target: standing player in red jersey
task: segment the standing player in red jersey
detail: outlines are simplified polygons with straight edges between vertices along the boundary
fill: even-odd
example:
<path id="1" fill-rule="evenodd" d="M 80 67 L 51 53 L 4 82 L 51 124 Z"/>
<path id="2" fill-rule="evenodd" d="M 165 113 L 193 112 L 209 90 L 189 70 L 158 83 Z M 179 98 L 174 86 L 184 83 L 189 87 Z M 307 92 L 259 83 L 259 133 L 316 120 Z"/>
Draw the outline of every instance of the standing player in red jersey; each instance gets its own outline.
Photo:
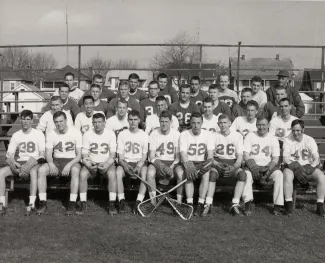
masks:
<path id="1" fill-rule="evenodd" d="M 178 96 L 176 91 L 173 87 L 169 86 L 167 86 L 168 82 L 168 76 L 164 73 L 160 73 L 157 78 L 159 84 L 159 88 L 160 90 L 158 94 L 159 96 L 163 96 L 167 99 L 169 104 L 171 104 L 178 101 Z"/>
<path id="2" fill-rule="evenodd" d="M 232 108 L 234 104 L 236 104 L 238 101 L 238 97 L 237 93 L 229 88 L 230 81 L 229 80 L 229 76 L 226 74 L 221 74 L 219 78 L 219 101 L 222 101 L 226 103 Z"/>
<path id="3" fill-rule="evenodd" d="M 200 79 L 198 76 L 194 76 L 190 79 L 191 93 L 191 101 L 195 103 L 199 106 L 201 106 L 203 103 L 204 99 L 208 97 L 209 96 L 208 93 L 202 90 L 201 91 L 200 83 Z"/>
<path id="4" fill-rule="evenodd" d="M 217 116 L 220 114 L 224 114 L 228 115 L 231 119 L 231 110 L 228 104 L 222 101 L 219 101 L 218 98 L 219 91 L 218 90 L 218 86 L 215 84 L 211 84 L 209 87 L 209 96 L 213 101 L 213 114 Z"/>
<path id="5" fill-rule="evenodd" d="M 169 106 L 169 110 L 172 114 L 178 118 L 179 124 L 179 131 L 181 132 L 185 130 L 190 128 L 190 121 L 192 113 L 196 112 L 199 113 L 200 111 L 199 107 L 193 102 L 190 99 L 190 86 L 188 85 L 182 85 L 180 88 L 180 101 L 175 102 Z"/>
<path id="6" fill-rule="evenodd" d="M 156 103 L 156 99 L 158 96 L 159 89 L 159 85 L 158 82 L 154 81 L 151 81 L 148 86 L 148 89 L 149 97 L 144 99 L 140 102 L 140 113 L 141 121 L 144 122 L 146 121 L 147 116 L 153 115 L 153 114 L 157 113 Z"/>
<path id="7" fill-rule="evenodd" d="M 130 84 L 130 86 L 129 97 L 138 101 L 139 103 L 147 97 L 146 93 L 138 88 L 140 80 L 140 78 L 137 74 L 133 73 L 129 75 L 128 80 Z"/>

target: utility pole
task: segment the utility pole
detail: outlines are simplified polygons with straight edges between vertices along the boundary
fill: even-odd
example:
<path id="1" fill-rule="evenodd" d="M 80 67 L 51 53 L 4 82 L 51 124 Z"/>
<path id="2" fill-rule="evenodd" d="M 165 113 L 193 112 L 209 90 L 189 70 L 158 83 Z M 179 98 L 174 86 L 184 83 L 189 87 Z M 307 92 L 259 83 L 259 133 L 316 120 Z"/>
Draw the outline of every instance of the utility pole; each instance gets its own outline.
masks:
<path id="1" fill-rule="evenodd" d="M 68 17 L 67 4 L 66 6 L 66 44 L 67 44 L 66 48 L 67 64 L 68 66 L 69 64 L 69 46 L 68 48 L 69 40 L 69 34 L 68 21 Z"/>

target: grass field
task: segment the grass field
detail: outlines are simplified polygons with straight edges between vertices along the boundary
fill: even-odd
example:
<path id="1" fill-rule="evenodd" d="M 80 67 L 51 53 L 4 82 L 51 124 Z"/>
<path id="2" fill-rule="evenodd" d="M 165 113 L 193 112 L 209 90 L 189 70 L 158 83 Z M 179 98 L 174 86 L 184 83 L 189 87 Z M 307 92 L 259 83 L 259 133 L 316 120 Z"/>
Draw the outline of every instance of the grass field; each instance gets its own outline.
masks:
<path id="1" fill-rule="evenodd" d="M 295 211 L 294 217 L 279 216 L 275 217 L 270 214 L 271 208 L 270 197 L 256 197 L 260 201 L 255 204 L 253 217 L 233 217 L 228 214 L 227 200 L 231 200 L 229 195 L 221 196 L 224 200 L 215 204 L 212 215 L 205 218 L 193 218 L 189 221 L 183 221 L 179 218 L 172 215 L 171 209 L 166 206 L 157 211 L 149 218 L 144 218 L 130 214 L 109 217 L 103 208 L 104 202 L 95 203 L 92 199 L 88 203 L 88 211 L 86 215 L 66 217 L 64 208 L 60 200 L 68 194 L 49 200 L 48 213 L 41 217 L 34 215 L 30 217 L 24 217 L 24 201 L 15 193 L 10 203 L 7 215 L 0 219 L 1 234 L 0 253 L 0 262 L 325 262 L 325 220 L 314 215 L 314 201 L 310 200 L 298 203 L 299 208 Z"/>

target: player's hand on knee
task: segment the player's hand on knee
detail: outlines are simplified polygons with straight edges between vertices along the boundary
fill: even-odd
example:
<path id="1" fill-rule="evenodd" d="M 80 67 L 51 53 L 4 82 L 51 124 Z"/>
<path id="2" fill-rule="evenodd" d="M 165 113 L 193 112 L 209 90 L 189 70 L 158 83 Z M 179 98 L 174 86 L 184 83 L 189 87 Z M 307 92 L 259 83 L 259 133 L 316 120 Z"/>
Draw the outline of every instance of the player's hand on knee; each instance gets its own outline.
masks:
<path id="1" fill-rule="evenodd" d="M 52 176 L 58 176 L 59 172 L 57 168 L 54 164 L 55 163 L 50 163 L 48 164 L 49 166 L 49 175 Z"/>
<path id="2" fill-rule="evenodd" d="M 108 162 L 101 162 L 103 163 L 99 163 L 97 166 L 97 168 L 100 173 L 104 173 L 108 170 L 109 166 L 110 166 Z"/>
<path id="3" fill-rule="evenodd" d="M 61 173 L 63 177 L 64 176 L 69 176 L 71 168 L 71 165 L 69 164 L 67 164 L 63 169 Z"/>
<path id="4" fill-rule="evenodd" d="M 228 165 L 225 167 L 224 174 L 226 177 L 229 177 L 235 172 L 236 168 L 232 165 Z"/>

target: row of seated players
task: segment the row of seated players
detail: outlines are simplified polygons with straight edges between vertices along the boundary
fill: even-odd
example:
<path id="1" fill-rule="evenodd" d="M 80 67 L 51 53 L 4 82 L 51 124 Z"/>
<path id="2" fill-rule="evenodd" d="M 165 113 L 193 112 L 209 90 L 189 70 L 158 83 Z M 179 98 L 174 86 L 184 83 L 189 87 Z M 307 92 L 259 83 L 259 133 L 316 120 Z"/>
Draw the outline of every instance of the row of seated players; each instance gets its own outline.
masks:
<path id="1" fill-rule="evenodd" d="M 37 191 L 41 203 L 36 214 L 43 214 L 47 208 L 46 196 L 47 176 L 71 176 L 71 186 L 70 201 L 66 211 L 67 215 L 82 214 L 86 211 L 87 191 L 87 179 L 105 175 L 108 179 L 109 204 L 108 209 L 110 214 L 122 213 L 126 211 L 123 180 L 125 176 L 135 180 L 137 174 L 150 185 L 156 187 L 156 179 L 174 180 L 178 183 L 187 178 L 185 186 L 186 202 L 193 205 L 194 181 L 200 179 L 199 198 L 194 215 L 206 216 L 210 213 L 217 180 L 235 180 L 235 189 L 230 212 L 234 215 L 241 215 L 239 204 L 241 197 L 245 204 L 244 215 L 251 215 L 251 203 L 253 199 L 252 183 L 261 181 L 273 183 L 274 214 L 279 215 L 281 206 L 285 205 L 285 213 L 291 215 L 293 211 L 292 195 L 294 179 L 305 185 L 310 179 L 317 182 L 317 214 L 324 217 L 325 176 L 318 167 L 319 155 L 315 140 L 304 133 L 304 121 L 291 118 L 289 98 L 280 99 L 281 115 L 273 118 L 271 122 L 263 115 L 257 119 L 253 117 L 254 125 L 250 125 L 249 115 L 253 108 L 257 112 L 257 103 L 253 101 L 244 122 L 232 130 L 230 116 L 223 114 L 219 115 L 217 123 L 220 131 L 212 132 L 202 128 L 204 119 L 200 112 L 195 112 L 190 117 L 190 128 L 180 133 L 171 127 L 173 123 L 172 113 L 163 110 L 159 115 L 159 127 L 151 132 L 150 136 L 139 128 L 140 112 L 133 110 L 128 113 L 128 128 L 118 132 L 118 137 L 111 129 L 105 129 L 107 123 L 103 113 L 94 113 L 91 119 L 93 127 L 84 133 L 69 125 L 67 115 L 62 111 L 58 111 L 53 114 L 53 130 L 46 132 L 46 138 L 41 131 L 32 128 L 33 113 L 25 109 L 21 114 L 22 129 L 14 134 L 10 142 L 6 161 L 8 165 L 0 170 L 0 214 L 6 214 L 5 185 L 5 177 L 15 175 L 25 178 L 30 177 L 30 196 L 29 205 L 26 209 L 26 215 L 30 215 L 34 210 Z M 139 192 L 133 211 L 137 214 L 137 205 L 144 200 L 147 188 L 145 183 L 140 182 Z M 280 145 L 278 138 L 283 140 L 283 155 L 284 171 L 279 169 Z M 275 129 L 275 135 L 270 133 L 276 124 L 283 125 L 290 123 L 291 132 L 287 135 L 288 128 Z M 177 188 L 177 201 L 183 202 L 183 186 Z M 157 196 L 155 190 L 148 186 L 150 198 Z M 213 104 L 204 100 L 204 107 L 209 108 L 207 104 Z M 79 190 L 80 206 L 76 205 Z M 13 158 L 18 147 L 18 159 Z"/>
<path id="2" fill-rule="evenodd" d="M 157 80 L 149 83 L 148 88 L 148 98 L 145 92 L 137 88 L 139 84 L 139 76 L 136 74 L 130 74 L 128 81 L 120 81 L 117 96 L 110 90 L 103 87 L 103 76 L 96 74 L 93 79 L 93 83 L 89 91 L 84 94 L 81 90 L 75 87 L 71 87 L 74 77 L 72 73 L 67 73 L 65 77 L 65 82 L 55 94 L 61 97 L 63 101 L 63 109 L 70 112 L 73 121 L 80 111 L 84 111 L 83 100 L 84 96 L 91 95 L 95 99 L 94 111 L 103 111 L 107 118 L 115 115 L 117 110 L 117 102 L 121 99 L 128 101 L 129 110 L 135 110 L 140 111 L 141 122 L 145 122 L 147 117 L 158 112 L 155 101 L 158 96 L 163 96 L 166 98 L 171 111 L 179 120 L 181 126 L 189 126 L 188 117 L 190 113 L 197 111 L 198 107 L 202 106 L 203 100 L 209 96 L 214 100 L 214 114 L 224 113 L 231 117 L 232 120 L 239 116 L 244 116 L 247 109 L 247 102 L 254 99 L 259 105 L 261 111 L 270 116 L 279 110 L 279 100 L 283 97 L 287 97 L 292 105 L 292 115 L 301 118 L 304 113 L 304 105 L 298 92 L 288 85 L 288 72 L 284 71 L 280 71 L 278 75 L 279 80 L 277 86 L 269 88 L 266 92 L 261 90 L 263 80 L 257 76 L 253 77 L 251 81 L 251 88 L 244 88 L 241 93 L 239 102 L 237 93 L 229 88 L 229 77 L 226 75 L 221 75 L 218 80 L 218 84 L 212 84 L 209 89 L 209 94 L 200 88 L 200 78 L 196 76 L 192 77 L 190 81 L 190 85 L 184 85 L 180 90 L 179 97 L 172 87 L 167 86 L 167 75 L 163 73 L 159 74 Z M 50 110 L 50 105 L 47 105 L 46 110 Z"/>

